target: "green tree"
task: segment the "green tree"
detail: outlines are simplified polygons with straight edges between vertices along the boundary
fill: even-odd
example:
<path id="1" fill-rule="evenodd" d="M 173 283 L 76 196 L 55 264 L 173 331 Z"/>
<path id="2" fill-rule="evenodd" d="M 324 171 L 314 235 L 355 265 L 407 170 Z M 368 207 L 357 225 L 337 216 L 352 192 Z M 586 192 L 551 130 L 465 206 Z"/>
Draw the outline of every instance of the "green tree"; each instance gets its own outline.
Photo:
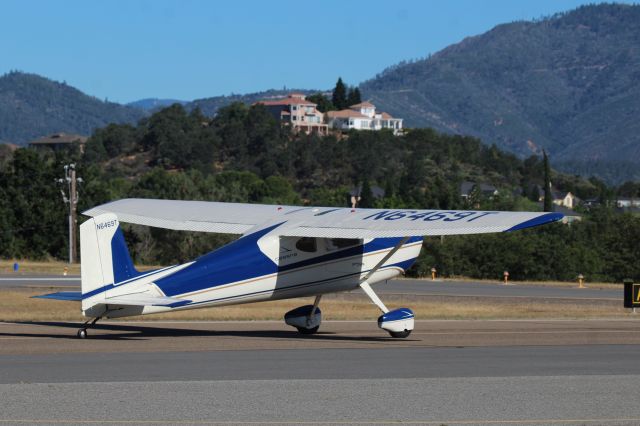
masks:
<path id="1" fill-rule="evenodd" d="M 341 110 L 346 108 L 350 105 L 347 104 L 347 91 L 346 87 L 341 78 L 340 77 L 337 81 L 332 93 L 332 103 L 336 109 Z"/>
<path id="2" fill-rule="evenodd" d="M 374 203 L 373 194 L 369 181 L 366 177 L 363 181 L 360 192 L 360 200 L 358 203 L 358 207 L 365 208 L 369 208 L 373 207 Z"/>
<path id="3" fill-rule="evenodd" d="M 316 93 L 309 96 L 308 95 L 306 99 L 316 104 L 316 108 L 321 112 L 325 112 L 330 111 L 336 109 L 331 100 L 327 98 L 324 94 L 320 93 Z"/>
<path id="4" fill-rule="evenodd" d="M 358 87 L 353 87 L 349 89 L 346 102 L 347 106 L 351 106 L 362 102 L 361 97 L 361 95 Z"/>

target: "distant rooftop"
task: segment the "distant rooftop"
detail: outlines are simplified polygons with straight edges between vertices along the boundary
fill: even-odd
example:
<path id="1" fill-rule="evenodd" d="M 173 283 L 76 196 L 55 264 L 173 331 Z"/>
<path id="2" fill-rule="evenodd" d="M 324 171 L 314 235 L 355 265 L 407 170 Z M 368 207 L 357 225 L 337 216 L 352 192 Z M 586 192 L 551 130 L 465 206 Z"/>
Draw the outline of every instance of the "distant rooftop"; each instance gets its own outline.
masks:
<path id="1" fill-rule="evenodd" d="M 365 101 L 363 102 L 349 106 L 349 108 L 358 108 L 356 109 L 365 108 L 375 108 L 375 105 L 367 101 Z"/>
<path id="2" fill-rule="evenodd" d="M 273 100 L 262 100 L 255 103 L 262 104 L 266 106 L 281 105 L 293 105 L 295 104 L 300 105 L 305 105 L 316 106 L 316 104 L 307 100 L 304 94 L 298 93 L 291 93 L 285 98 Z"/>
<path id="3" fill-rule="evenodd" d="M 333 111 L 329 111 L 326 113 L 329 118 L 366 118 L 368 119 L 369 117 L 358 112 L 350 109 L 345 109 L 347 110 Z"/>
<path id="4" fill-rule="evenodd" d="M 29 142 L 29 145 L 47 145 L 70 144 L 77 143 L 84 144 L 89 139 L 85 136 L 74 134 L 60 133 L 56 133 L 51 135 L 45 136 Z"/>

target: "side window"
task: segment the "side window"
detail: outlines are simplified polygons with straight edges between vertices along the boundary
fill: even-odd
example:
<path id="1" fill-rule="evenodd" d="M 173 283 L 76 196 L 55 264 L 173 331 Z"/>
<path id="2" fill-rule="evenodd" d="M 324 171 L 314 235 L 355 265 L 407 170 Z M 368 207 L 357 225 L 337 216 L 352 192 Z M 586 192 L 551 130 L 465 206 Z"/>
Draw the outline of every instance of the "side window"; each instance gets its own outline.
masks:
<path id="1" fill-rule="evenodd" d="M 296 243 L 296 248 L 301 251 L 306 252 L 315 252 L 317 251 L 317 247 L 316 238 L 304 237 L 299 239 Z"/>
<path id="2" fill-rule="evenodd" d="M 360 244 L 360 239 L 353 239 L 337 238 L 335 239 L 331 239 L 327 240 L 326 246 L 328 251 L 337 250 L 353 246 Z"/>

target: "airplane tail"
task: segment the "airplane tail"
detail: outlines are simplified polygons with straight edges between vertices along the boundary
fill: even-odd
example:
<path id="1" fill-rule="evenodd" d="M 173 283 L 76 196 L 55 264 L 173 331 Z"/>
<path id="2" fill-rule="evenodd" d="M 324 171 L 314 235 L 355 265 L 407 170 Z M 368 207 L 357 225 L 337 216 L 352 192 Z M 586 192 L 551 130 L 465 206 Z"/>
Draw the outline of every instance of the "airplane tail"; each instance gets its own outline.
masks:
<path id="1" fill-rule="evenodd" d="M 83 299 L 90 297 L 101 292 L 104 287 L 122 282 L 140 275 L 134 266 L 128 250 L 116 215 L 111 213 L 105 213 L 89 219 L 80 226 L 81 272 L 81 287 Z"/>

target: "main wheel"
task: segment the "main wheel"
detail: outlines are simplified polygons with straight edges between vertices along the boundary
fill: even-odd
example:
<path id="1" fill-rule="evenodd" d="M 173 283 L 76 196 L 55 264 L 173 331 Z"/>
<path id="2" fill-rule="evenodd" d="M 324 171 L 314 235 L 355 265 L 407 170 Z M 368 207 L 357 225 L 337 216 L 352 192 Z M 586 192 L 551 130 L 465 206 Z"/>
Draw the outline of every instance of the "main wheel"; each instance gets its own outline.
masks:
<path id="1" fill-rule="evenodd" d="M 78 338 L 82 339 L 86 339 L 87 337 L 87 330 L 83 328 L 83 329 L 78 330 L 77 335 Z"/>
<path id="2" fill-rule="evenodd" d="M 389 334 L 394 338 L 404 338 L 408 337 L 411 333 L 411 330 L 405 330 L 401 332 L 395 332 L 389 331 Z"/>
<path id="3" fill-rule="evenodd" d="M 318 331 L 319 327 L 320 326 L 315 326 L 317 327 L 310 328 L 296 327 L 299 333 L 306 335 L 309 335 L 314 334 Z"/>

